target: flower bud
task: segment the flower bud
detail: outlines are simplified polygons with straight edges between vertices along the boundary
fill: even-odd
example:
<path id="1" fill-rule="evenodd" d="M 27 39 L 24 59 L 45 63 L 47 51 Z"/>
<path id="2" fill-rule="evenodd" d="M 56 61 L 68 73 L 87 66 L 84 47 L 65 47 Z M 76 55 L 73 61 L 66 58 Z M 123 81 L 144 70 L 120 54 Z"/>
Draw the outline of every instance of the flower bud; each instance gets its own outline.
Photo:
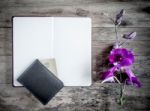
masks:
<path id="1" fill-rule="evenodd" d="M 116 25 L 120 25 L 122 21 L 124 13 L 125 13 L 124 9 L 123 9 L 116 15 L 115 24 Z"/>
<path id="2" fill-rule="evenodd" d="M 136 37 L 136 32 L 131 32 L 126 34 L 125 35 L 124 33 L 123 38 L 128 39 L 132 39 Z"/>

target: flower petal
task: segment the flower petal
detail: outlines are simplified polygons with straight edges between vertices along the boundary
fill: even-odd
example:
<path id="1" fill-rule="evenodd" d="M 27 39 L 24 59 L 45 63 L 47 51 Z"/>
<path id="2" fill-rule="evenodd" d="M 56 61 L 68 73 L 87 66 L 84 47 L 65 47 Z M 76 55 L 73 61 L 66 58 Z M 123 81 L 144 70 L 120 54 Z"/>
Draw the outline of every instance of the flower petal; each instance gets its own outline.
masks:
<path id="1" fill-rule="evenodd" d="M 126 68 L 125 71 L 126 75 L 127 74 L 130 79 L 133 77 L 135 77 L 134 73 L 132 72 L 130 68 Z"/>
<path id="2" fill-rule="evenodd" d="M 132 52 L 124 48 L 116 48 L 118 49 L 113 49 L 110 53 L 109 58 L 109 62 L 112 64 L 117 63 L 121 65 L 122 66 L 128 66 L 134 63 L 134 56 Z"/>
<path id="3" fill-rule="evenodd" d="M 126 68 L 128 69 L 125 69 L 125 71 L 128 76 L 128 78 L 127 83 L 130 84 L 131 84 L 137 87 L 141 87 L 142 86 L 140 82 L 137 78 L 133 73 L 130 68 Z"/>
<path id="4" fill-rule="evenodd" d="M 109 82 L 115 82 L 114 77 L 115 76 L 110 76 L 112 77 L 109 77 L 103 80 L 102 83 Z"/>
<path id="5" fill-rule="evenodd" d="M 125 58 L 121 60 L 120 63 L 121 66 L 128 66 L 132 64 L 132 60 L 127 58 Z"/>
<path id="6" fill-rule="evenodd" d="M 140 82 L 136 77 L 132 77 L 132 81 L 133 85 L 139 88 L 142 86 Z"/>
<path id="7" fill-rule="evenodd" d="M 109 71 L 104 71 L 106 72 L 101 73 L 101 79 L 103 79 L 103 80 L 111 76 L 113 76 L 113 74 Z"/>
<path id="8" fill-rule="evenodd" d="M 114 67 L 113 67 L 106 71 L 102 73 L 101 74 L 101 79 L 104 79 L 114 76 L 114 73 L 117 68 L 115 65 Z"/>

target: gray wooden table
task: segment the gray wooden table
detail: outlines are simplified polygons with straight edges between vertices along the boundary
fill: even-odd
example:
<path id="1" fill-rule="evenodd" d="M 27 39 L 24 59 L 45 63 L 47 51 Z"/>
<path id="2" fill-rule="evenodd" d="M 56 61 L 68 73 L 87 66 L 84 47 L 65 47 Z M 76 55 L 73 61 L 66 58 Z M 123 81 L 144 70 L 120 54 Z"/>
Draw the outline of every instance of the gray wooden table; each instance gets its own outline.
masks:
<path id="1" fill-rule="evenodd" d="M 150 110 L 150 72 L 150 48 L 150 0 L 1 0 L 0 3 L 0 111 L 138 111 L 143 111 Z M 11 17 L 14 16 L 63 16 L 72 17 L 87 16 L 92 18 L 92 56 L 93 82 L 92 86 L 88 87 L 64 87 L 45 107 L 36 99 L 24 88 L 13 88 L 12 85 L 12 45 L 12 30 Z M 130 86 L 126 87 L 125 95 L 126 97 L 126 102 L 122 107 L 118 105 L 116 101 L 119 96 L 119 85 L 115 84 L 100 84 L 100 81 L 95 78 L 96 73 L 97 55 L 101 55 L 102 50 L 111 45 L 112 45 L 115 39 L 113 24 L 111 22 L 105 15 L 114 17 L 115 13 L 116 13 L 123 8 L 127 11 L 126 16 L 121 28 L 119 30 L 119 34 L 121 37 L 121 34 L 130 31 L 137 31 L 138 35 L 136 39 L 124 46 L 128 48 L 133 48 L 136 56 L 136 61 L 133 67 L 134 72 L 140 79 L 143 85 L 141 89 L 134 88 Z"/>

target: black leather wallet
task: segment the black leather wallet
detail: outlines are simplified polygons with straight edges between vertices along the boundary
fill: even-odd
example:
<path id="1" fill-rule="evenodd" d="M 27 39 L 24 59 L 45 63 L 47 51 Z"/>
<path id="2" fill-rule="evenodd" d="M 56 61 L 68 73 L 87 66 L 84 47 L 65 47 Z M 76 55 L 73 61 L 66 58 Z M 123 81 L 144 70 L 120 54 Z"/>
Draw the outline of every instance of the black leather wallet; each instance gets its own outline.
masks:
<path id="1" fill-rule="evenodd" d="M 38 60 L 38 59 L 34 61 L 23 73 L 17 80 L 25 87 L 37 98 L 41 101 L 44 105 L 48 103 L 48 101 L 54 97 L 57 92 L 59 92 L 60 89 L 64 86 L 62 81 L 60 80 L 50 71 Z"/>

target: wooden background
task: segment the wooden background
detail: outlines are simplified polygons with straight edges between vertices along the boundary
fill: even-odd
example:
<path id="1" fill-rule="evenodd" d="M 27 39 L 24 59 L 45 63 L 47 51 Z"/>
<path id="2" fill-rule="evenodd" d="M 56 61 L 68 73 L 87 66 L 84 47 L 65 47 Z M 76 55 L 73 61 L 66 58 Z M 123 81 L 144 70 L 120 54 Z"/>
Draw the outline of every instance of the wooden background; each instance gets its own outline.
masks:
<path id="1" fill-rule="evenodd" d="M 150 9 L 150 0 L 0 0 L 0 111 L 138 111 L 143 111 L 150 110 L 150 73 L 150 68 L 149 70 L 150 62 Z M 66 87 L 61 90 L 45 107 L 36 99 L 24 88 L 13 88 L 11 83 L 12 83 L 12 43 L 12 30 L 11 17 L 14 16 L 51 16 L 84 17 L 92 17 L 92 57 L 93 79 L 94 81 L 91 87 Z M 136 61 L 133 67 L 134 72 L 140 79 L 143 85 L 142 89 L 138 89 L 130 86 L 127 87 L 125 92 L 126 100 L 125 104 L 122 107 L 118 105 L 116 101 L 119 96 L 119 85 L 115 84 L 100 84 L 100 82 L 95 80 L 94 78 L 96 74 L 95 68 L 96 64 L 96 57 L 99 53 L 101 55 L 102 50 L 114 43 L 115 38 L 113 25 L 111 22 L 105 15 L 112 17 L 123 7 L 126 11 L 125 21 L 123 22 L 122 26 L 119 30 L 119 34 L 121 37 L 121 34 L 130 31 L 137 31 L 138 35 L 136 39 L 125 46 L 127 47 L 133 49 L 135 53 L 136 57 Z"/>

